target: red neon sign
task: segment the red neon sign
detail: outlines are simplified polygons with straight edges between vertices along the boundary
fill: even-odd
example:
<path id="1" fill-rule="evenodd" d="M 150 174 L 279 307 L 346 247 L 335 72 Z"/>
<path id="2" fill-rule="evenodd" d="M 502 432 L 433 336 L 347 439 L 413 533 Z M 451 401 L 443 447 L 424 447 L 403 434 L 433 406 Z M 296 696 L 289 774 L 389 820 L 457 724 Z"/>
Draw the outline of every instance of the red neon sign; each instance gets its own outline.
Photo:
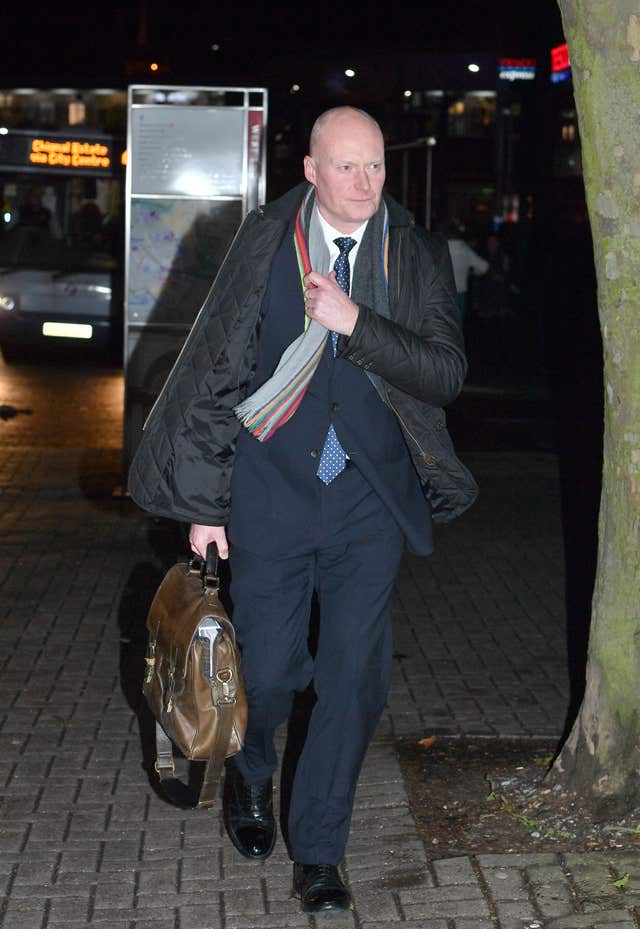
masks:
<path id="1" fill-rule="evenodd" d="M 534 68 L 536 65 L 536 60 L 531 58 L 502 58 L 498 61 L 501 67 L 514 68 Z"/>
<path id="2" fill-rule="evenodd" d="M 555 73 L 567 70 L 570 68 L 570 63 L 568 47 L 567 43 L 564 43 L 556 47 L 551 50 L 551 70 Z"/>

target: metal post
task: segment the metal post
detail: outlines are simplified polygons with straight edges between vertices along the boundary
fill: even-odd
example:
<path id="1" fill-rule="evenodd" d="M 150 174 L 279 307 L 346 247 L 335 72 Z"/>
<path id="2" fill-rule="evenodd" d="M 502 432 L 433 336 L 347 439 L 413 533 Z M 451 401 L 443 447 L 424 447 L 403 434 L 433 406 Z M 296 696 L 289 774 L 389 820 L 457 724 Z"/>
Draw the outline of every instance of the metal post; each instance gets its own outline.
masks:
<path id="1" fill-rule="evenodd" d="M 406 209 L 408 205 L 409 172 L 409 149 L 404 149 L 402 153 L 402 204 Z"/>
<path id="2" fill-rule="evenodd" d="M 437 143 L 437 139 L 431 136 L 420 138 L 412 142 L 387 147 L 386 152 L 399 151 L 403 152 L 402 173 L 402 197 L 404 206 L 408 206 L 409 192 L 409 162 L 410 150 L 427 148 L 426 181 L 425 220 L 425 227 L 430 230 L 431 222 L 432 196 L 432 149 Z"/>
<path id="3" fill-rule="evenodd" d="M 426 175 L 426 189 L 425 212 L 425 228 L 430 231 L 431 227 L 432 201 L 432 160 L 433 148 L 436 143 L 435 138 L 429 137 L 426 141 L 427 148 Z"/>

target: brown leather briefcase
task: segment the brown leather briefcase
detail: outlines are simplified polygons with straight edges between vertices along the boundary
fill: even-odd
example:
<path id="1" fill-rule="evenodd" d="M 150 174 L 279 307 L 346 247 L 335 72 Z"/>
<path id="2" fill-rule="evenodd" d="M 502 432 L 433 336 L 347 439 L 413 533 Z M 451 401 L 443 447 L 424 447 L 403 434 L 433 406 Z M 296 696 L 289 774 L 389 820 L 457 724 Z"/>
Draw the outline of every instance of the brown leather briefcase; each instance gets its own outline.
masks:
<path id="1" fill-rule="evenodd" d="M 163 792 L 172 803 L 182 807 L 207 807 L 213 803 L 225 758 L 241 750 L 247 723 L 247 705 L 234 629 L 219 599 L 219 580 L 217 574 L 217 557 L 214 545 L 209 547 L 206 563 L 196 557 L 189 563 L 177 564 L 168 571 L 156 593 L 147 618 L 149 636 L 143 692 L 156 721 L 156 768 Z M 199 796 L 176 777 L 172 743 L 176 745 L 187 759 L 207 762 Z"/>

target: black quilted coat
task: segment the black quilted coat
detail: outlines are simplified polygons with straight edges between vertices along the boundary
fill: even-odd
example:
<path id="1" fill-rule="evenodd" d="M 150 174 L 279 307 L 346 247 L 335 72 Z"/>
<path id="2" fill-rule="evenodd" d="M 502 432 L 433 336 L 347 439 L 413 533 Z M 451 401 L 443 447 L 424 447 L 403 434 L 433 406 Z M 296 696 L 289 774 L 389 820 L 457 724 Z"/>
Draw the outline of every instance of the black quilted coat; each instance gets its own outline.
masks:
<path id="1" fill-rule="evenodd" d="M 259 313 L 273 257 L 308 187 L 304 183 L 269 205 L 249 213 L 236 236 L 179 357 L 148 420 L 129 474 L 129 491 L 140 507 L 154 514 L 206 525 L 227 525 L 230 513 L 230 486 L 239 422 L 232 409 L 245 397 L 255 366 Z M 386 195 L 389 212 L 389 267 L 391 319 L 384 318 L 362 304 L 352 336 L 339 338 L 338 352 L 353 363 L 381 377 L 387 401 L 397 415 L 436 521 L 446 522 L 465 510 L 474 500 L 478 490 L 471 475 L 454 454 L 441 407 L 453 401 L 462 387 L 466 365 L 447 241 L 430 235 L 414 224 L 409 214 Z"/>

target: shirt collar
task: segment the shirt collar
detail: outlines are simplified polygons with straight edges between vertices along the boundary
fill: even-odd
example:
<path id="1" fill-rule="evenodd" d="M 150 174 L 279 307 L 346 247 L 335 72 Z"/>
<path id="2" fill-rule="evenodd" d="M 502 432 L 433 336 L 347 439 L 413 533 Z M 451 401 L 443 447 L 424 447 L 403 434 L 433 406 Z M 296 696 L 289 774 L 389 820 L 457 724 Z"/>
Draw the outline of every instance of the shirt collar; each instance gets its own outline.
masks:
<path id="1" fill-rule="evenodd" d="M 333 227 L 325 220 L 316 204 L 314 207 L 323 233 L 326 244 L 331 248 L 334 244 L 334 240 L 339 237 L 345 237 L 345 233 L 341 232 Z M 368 222 L 368 220 L 355 230 L 347 235 L 355 240 L 356 244 L 359 245 L 364 235 Z"/>

